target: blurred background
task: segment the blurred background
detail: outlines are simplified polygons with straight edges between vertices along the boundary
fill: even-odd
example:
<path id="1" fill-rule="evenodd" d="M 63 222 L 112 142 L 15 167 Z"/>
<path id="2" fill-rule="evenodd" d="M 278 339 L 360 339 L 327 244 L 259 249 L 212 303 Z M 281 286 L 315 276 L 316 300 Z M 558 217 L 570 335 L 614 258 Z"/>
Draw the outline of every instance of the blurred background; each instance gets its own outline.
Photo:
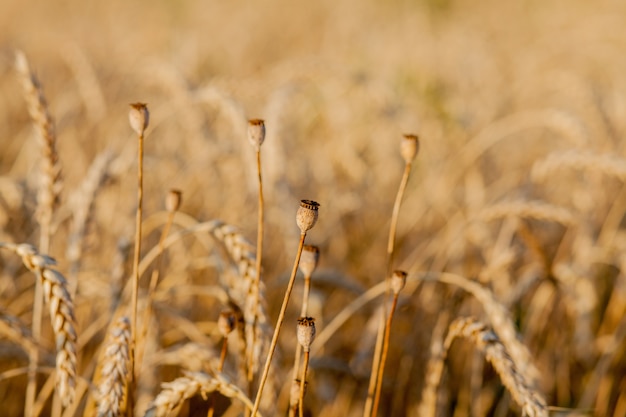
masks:
<path id="1" fill-rule="evenodd" d="M 398 149 L 403 133 L 419 134 L 421 149 L 413 168 L 400 217 L 395 265 L 416 276 L 423 271 L 453 272 L 484 284 L 506 305 L 544 375 L 541 386 L 549 403 L 582 415 L 626 416 L 626 385 L 624 225 L 626 167 L 623 136 L 626 129 L 626 3 L 617 1 L 552 0 L 548 1 L 444 0 L 337 1 L 296 2 L 284 0 L 251 1 L 28 1 L 0 1 L 0 241 L 37 243 L 38 226 L 33 216 L 40 154 L 14 65 L 14 50 L 22 49 L 43 86 L 55 125 L 64 185 L 51 252 L 64 273 L 72 263 L 66 253 L 74 214 L 71 202 L 96 157 L 111 152 L 106 180 L 95 196 L 78 269 L 77 315 L 80 329 L 106 308 L 92 302 L 109 285 L 111 265 L 124 239 L 132 241 L 134 227 L 136 142 L 127 120 L 128 102 L 148 102 L 151 116 L 145 151 L 146 216 L 161 212 L 168 189 L 183 190 L 183 211 L 202 221 L 217 218 L 237 226 L 252 243 L 256 237 L 256 164 L 246 137 L 247 118 L 264 118 L 268 136 L 262 150 L 267 226 L 263 265 L 270 318 L 276 317 L 299 234 L 293 217 L 301 198 L 320 202 L 320 220 L 307 241 L 321 247 L 320 281 L 315 291 L 321 327 L 351 300 L 384 278 L 390 214 L 404 165 Z M 383 395 L 381 415 L 416 415 L 433 329 L 441 313 L 482 315 L 477 301 L 442 284 L 424 284 L 402 298 L 389 369 L 409 369 L 401 375 L 389 370 Z M 320 386 L 311 393 L 311 415 L 361 415 L 373 338 L 358 331 L 371 325 L 374 302 L 358 312 L 324 349 L 329 361 L 319 364 Z M 469 400 L 471 370 L 461 359 L 475 357 L 463 352 L 450 366 L 452 375 L 442 415 L 519 415 L 491 370 L 486 369 L 481 403 Z M 11 256 L 3 254 L 2 303 L 4 310 L 30 323 L 28 299 L 34 282 Z M 169 260 L 169 268 L 185 278 L 184 283 L 213 283 L 220 272 L 195 258 L 206 256 L 195 248 Z M 0 381 L 3 404 L 22 395 L 24 377 Z M 193 322 L 216 319 L 219 305 L 200 301 L 202 313 L 190 315 Z M 24 356 L 8 352 L 2 371 L 24 364 Z M 292 347 L 287 335 L 283 345 L 285 371 L 290 365 Z M 152 387 L 181 373 L 170 366 Z M 146 236 L 147 248 L 159 241 L 155 230 Z M 9 415 L 20 415 L 21 397 Z M 185 339 L 161 339 L 165 347 Z M 360 334 L 364 346 L 353 346 Z M 16 282 L 16 269 L 25 278 Z"/>

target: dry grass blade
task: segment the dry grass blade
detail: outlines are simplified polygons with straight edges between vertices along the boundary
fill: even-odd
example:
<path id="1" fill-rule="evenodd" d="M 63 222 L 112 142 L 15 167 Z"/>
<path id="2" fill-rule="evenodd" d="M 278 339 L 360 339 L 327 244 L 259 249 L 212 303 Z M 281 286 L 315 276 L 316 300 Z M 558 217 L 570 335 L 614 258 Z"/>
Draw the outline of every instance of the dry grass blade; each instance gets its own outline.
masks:
<path id="1" fill-rule="evenodd" d="M 99 388 L 100 395 L 100 399 L 98 407 L 98 417 L 113 417 L 120 416 L 123 409 L 126 389 L 127 379 L 129 371 L 130 327 L 130 320 L 125 316 L 118 319 L 111 330 L 109 340 L 105 350 L 102 371 L 102 382 Z"/>
<path id="2" fill-rule="evenodd" d="M 236 398 L 243 402 L 248 409 L 252 409 L 253 405 L 249 398 L 236 386 L 226 380 L 222 374 L 217 374 L 213 376 L 200 372 L 191 373 L 187 372 L 184 376 L 170 382 L 162 384 L 163 389 L 156 397 L 144 416 L 149 417 L 157 417 L 168 416 L 170 412 L 180 406 L 186 400 L 199 394 L 204 398 L 208 400 L 208 394 L 216 391 L 229 398 Z M 257 412 L 258 417 L 262 415 Z"/>
<path id="3" fill-rule="evenodd" d="M 444 342 L 444 356 L 455 338 L 461 336 L 470 340 L 485 356 L 499 375 L 501 380 L 522 410 L 524 416 L 531 417 L 548 417 L 548 410 L 545 400 L 540 393 L 532 389 L 525 377 L 519 370 L 518 366 L 508 353 L 506 348 L 495 334 L 487 326 L 473 318 L 458 318 L 452 322 L 449 328 L 449 332 Z"/>

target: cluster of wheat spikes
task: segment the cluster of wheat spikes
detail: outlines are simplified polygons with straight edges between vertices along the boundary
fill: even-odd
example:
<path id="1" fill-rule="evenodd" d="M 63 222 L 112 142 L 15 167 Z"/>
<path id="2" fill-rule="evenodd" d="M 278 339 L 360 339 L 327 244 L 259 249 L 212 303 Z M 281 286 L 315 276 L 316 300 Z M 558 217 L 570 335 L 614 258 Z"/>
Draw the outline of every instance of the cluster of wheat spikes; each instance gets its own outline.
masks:
<path id="1" fill-rule="evenodd" d="M 251 193 L 256 201 L 256 242 L 251 244 L 240 229 L 219 220 L 201 221 L 182 211 L 182 191 L 173 188 L 163 195 L 166 211 L 154 213 L 146 207 L 156 197 L 145 192 L 145 176 L 155 163 L 144 164 L 145 147 L 149 145 L 150 109 L 144 102 L 130 104 L 129 119 L 138 150 L 128 153 L 107 150 L 97 157 L 71 199 L 64 196 L 60 178 L 62 155 L 58 153 L 53 120 L 40 84 L 22 53 L 16 55 L 16 66 L 40 144 L 33 234 L 39 236 L 39 246 L 22 242 L 0 242 L 0 248 L 17 256 L 35 279 L 27 277 L 9 255 L 3 257 L 3 273 L 15 279 L 14 291 L 22 290 L 15 302 L 1 308 L 0 334 L 26 354 L 23 358 L 8 351 L 1 362 L 0 381 L 14 379 L 19 388 L 6 415 L 99 416 L 225 416 L 298 415 L 357 416 L 398 415 L 417 416 L 479 415 L 547 417 L 552 401 L 564 405 L 553 413 L 599 415 L 611 408 L 615 417 L 626 415 L 626 378 L 610 371 L 613 364 L 623 370 L 626 300 L 622 273 L 605 271 L 611 290 L 594 289 L 587 276 L 590 264 L 617 262 L 626 269 L 620 245 L 626 245 L 615 230 L 626 207 L 623 189 L 599 236 L 595 252 L 587 253 L 593 234 L 580 224 L 576 210 L 541 201 L 501 202 L 467 212 L 467 221 L 450 216 L 439 243 L 445 250 L 434 250 L 430 241 L 415 248 L 430 255 L 430 270 L 424 272 L 399 250 L 398 225 L 420 144 L 417 134 L 404 134 L 397 147 L 404 165 L 386 229 L 386 251 L 377 258 L 385 260 L 370 274 L 378 279 L 368 290 L 351 287 L 341 273 L 317 270 L 323 245 L 311 245 L 306 238 L 325 213 L 317 201 L 302 198 L 283 228 L 299 228 L 285 246 L 295 248 L 292 268 L 273 281 L 264 270 L 280 271 L 266 255 L 263 247 L 284 237 L 268 233 L 261 150 L 266 138 L 265 120 L 250 119 L 246 134 L 255 154 L 255 180 Z M 88 228 L 96 226 L 97 195 L 106 188 L 107 178 L 126 183 L 134 159 L 137 171 L 135 193 L 122 198 L 133 200 L 134 245 L 120 244 L 116 256 L 101 255 L 113 263 L 109 270 L 96 272 L 81 259 L 88 246 Z M 571 152 L 547 157 L 532 167 L 534 181 L 541 182 L 558 170 L 585 170 L 623 180 L 626 163 L 618 157 Z M 563 235 L 550 253 L 532 229 L 540 221 Z M 466 270 L 472 272 L 472 260 L 485 259 L 484 268 L 471 279 L 447 268 L 458 257 Z M 502 222 L 492 249 L 467 256 L 488 240 L 488 223 Z M 65 259 L 53 259 L 57 236 L 69 229 Z M 558 380 L 576 367 L 591 369 L 575 382 Z M 335 301 L 331 294 L 342 291 L 357 292 L 356 296 Z M 530 348 L 551 343 L 560 346 L 543 354 Z M 452 176 L 467 175 L 467 182 L 481 188 L 472 173 L 455 172 Z M 567 329 L 552 328 L 546 318 L 562 320 Z M 563 262 L 565 250 L 577 253 L 576 262 Z M 558 376 L 543 375 L 540 367 L 557 370 Z M 46 306 L 51 326 L 43 326 Z M 573 364 L 559 360 L 560 349 Z M 534 255 L 540 261 L 518 265 Z M 594 314 L 601 303 L 606 305 L 599 317 Z M 513 283 L 508 272 L 520 274 Z M 562 298 L 568 308 L 556 308 Z M 273 299 L 265 294 L 273 285 Z"/>

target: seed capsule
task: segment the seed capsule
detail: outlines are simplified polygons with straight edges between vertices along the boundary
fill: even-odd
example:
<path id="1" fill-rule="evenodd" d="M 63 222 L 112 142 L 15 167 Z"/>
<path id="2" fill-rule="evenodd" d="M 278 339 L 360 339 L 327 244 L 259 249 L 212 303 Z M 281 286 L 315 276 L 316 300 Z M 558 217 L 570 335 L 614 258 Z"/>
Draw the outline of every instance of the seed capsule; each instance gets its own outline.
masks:
<path id="1" fill-rule="evenodd" d="M 306 233 L 309 230 L 314 226 L 317 220 L 318 216 L 318 210 L 320 205 L 316 202 L 311 200 L 301 200 L 300 205 L 297 212 L 296 218 L 297 224 L 300 229 L 302 234 Z"/>
<path id="2" fill-rule="evenodd" d="M 315 337 L 316 332 L 315 323 L 315 319 L 311 317 L 302 317 L 298 319 L 297 332 L 297 338 L 299 342 L 303 348 L 304 352 L 309 352 L 311 345 Z"/>
<path id="3" fill-rule="evenodd" d="M 400 291 L 404 288 L 406 281 L 407 273 L 403 271 L 397 270 L 395 271 L 394 271 L 391 277 L 391 288 L 394 294 L 395 295 L 399 294 Z"/>
<path id="4" fill-rule="evenodd" d="M 318 246 L 308 245 L 304 245 L 299 264 L 299 269 L 301 270 L 305 277 L 310 277 L 313 273 L 317 266 L 319 259 L 319 254 L 320 252 Z"/>
<path id="5" fill-rule="evenodd" d="M 218 319 L 217 325 L 219 330 L 223 337 L 227 337 L 230 332 L 234 331 L 236 321 L 234 313 L 230 310 L 226 310 L 221 312 Z"/>
<path id="6" fill-rule="evenodd" d="M 168 193 L 166 200 L 166 207 L 167 211 L 171 212 L 175 212 L 179 209 L 182 202 L 182 192 L 177 189 L 171 189 Z"/>
<path id="7" fill-rule="evenodd" d="M 265 139 L 265 127 L 264 120 L 260 119 L 251 119 L 248 123 L 248 139 L 252 146 L 258 151 L 263 143 Z"/>
<path id="8" fill-rule="evenodd" d="M 419 140 L 417 135 L 411 134 L 405 134 L 400 146 L 401 150 L 401 154 L 406 164 L 410 164 L 415 158 L 419 150 Z"/>
<path id="9" fill-rule="evenodd" d="M 129 105 L 131 108 L 129 112 L 129 120 L 131 127 L 139 136 L 143 135 L 149 123 L 149 112 L 146 103 L 134 103 Z"/>
<path id="10" fill-rule="evenodd" d="M 290 393 L 290 406 L 293 408 L 299 405 L 299 396 L 300 392 L 301 380 L 299 379 L 294 379 L 292 382 Z M 306 389 L 308 384 L 307 382 L 304 383 L 304 388 L 306 394 Z"/>

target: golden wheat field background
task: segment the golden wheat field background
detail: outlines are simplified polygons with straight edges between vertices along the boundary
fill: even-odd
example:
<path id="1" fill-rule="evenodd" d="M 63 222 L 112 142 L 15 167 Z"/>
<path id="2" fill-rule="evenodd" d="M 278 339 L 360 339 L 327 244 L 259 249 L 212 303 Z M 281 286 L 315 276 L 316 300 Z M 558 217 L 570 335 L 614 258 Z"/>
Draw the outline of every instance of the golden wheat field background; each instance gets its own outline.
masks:
<path id="1" fill-rule="evenodd" d="M 372 0 L 298 2 L 288 1 L 28 1 L 0 1 L 0 416 L 107 416 L 421 416 L 626 416 L 626 28 L 626 3 L 618 1 Z M 264 125 L 266 137 L 258 152 L 248 141 Z M 263 199 L 260 204 L 257 155 L 261 163 Z M 318 221 L 308 232 L 298 227 L 316 216 Z M 306 387 L 294 382 L 295 362 Z M 416 159 L 409 153 L 419 143 Z"/>

